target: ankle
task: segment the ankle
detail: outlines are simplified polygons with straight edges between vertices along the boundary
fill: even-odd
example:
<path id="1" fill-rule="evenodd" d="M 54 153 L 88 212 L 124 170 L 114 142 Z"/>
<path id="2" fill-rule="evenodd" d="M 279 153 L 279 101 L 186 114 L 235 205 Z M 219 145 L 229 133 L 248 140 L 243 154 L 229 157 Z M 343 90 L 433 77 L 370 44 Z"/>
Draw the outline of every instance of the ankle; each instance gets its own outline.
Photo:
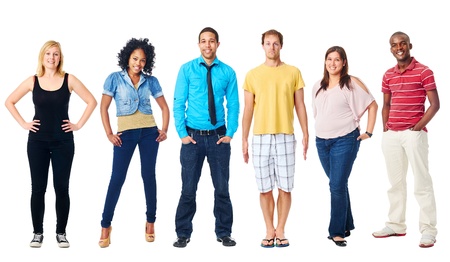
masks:
<path id="1" fill-rule="evenodd" d="M 149 234 L 153 234 L 154 232 L 154 223 L 146 222 L 146 233 Z"/>
<path id="2" fill-rule="evenodd" d="M 109 236 L 110 232 L 110 228 L 103 228 L 102 226 L 101 235 L 101 239 L 107 239 Z"/>

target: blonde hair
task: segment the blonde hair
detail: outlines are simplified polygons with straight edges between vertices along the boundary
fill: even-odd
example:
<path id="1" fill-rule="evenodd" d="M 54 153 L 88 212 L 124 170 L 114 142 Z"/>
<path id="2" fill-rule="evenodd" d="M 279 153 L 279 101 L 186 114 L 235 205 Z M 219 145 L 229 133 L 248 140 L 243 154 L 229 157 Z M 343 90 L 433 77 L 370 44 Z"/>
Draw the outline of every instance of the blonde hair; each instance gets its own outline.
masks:
<path id="1" fill-rule="evenodd" d="M 45 54 L 48 49 L 52 47 L 56 47 L 59 49 L 60 53 L 60 59 L 59 63 L 57 67 L 57 73 L 62 76 L 64 76 L 65 72 L 63 68 L 64 57 L 62 52 L 60 43 L 56 41 L 52 40 L 48 40 L 41 48 L 39 54 L 38 60 L 38 64 L 36 74 L 38 77 L 43 76 L 45 72 L 45 68 L 43 65 L 43 61 Z"/>

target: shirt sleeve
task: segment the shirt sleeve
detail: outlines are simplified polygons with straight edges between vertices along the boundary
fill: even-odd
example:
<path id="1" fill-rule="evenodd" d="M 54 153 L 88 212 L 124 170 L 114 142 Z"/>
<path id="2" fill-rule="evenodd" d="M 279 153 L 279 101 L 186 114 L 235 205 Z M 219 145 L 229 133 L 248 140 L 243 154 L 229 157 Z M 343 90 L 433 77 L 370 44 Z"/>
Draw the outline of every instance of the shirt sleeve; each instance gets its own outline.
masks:
<path id="1" fill-rule="evenodd" d="M 102 94 L 108 95 L 109 96 L 114 97 L 116 90 L 117 86 L 116 81 L 116 75 L 115 73 L 111 73 L 106 79 L 104 83 L 103 92 Z"/>
<path id="2" fill-rule="evenodd" d="M 186 103 L 188 95 L 188 82 L 185 74 L 185 70 L 183 66 L 182 66 L 179 71 L 176 82 L 174 94 L 173 109 L 173 113 L 176 130 L 180 138 L 188 136 L 186 129 L 185 119 Z"/>
<path id="3" fill-rule="evenodd" d="M 369 90 L 365 90 L 360 86 L 353 81 L 352 80 L 352 84 L 353 88 L 352 87 L 350 94 L 351 92 L 349 103 L 351 109 L 355 117 L 355 120 L 359 121 L 362 116 L 366 110 L 367 108 L 375 99 Z"/>
<path id="4" fill-rule="evenodd" d="M 238 127 L 239 109 L 239 103 L 238 88 L 236 75 L 234 71 L 232 71 L 230 75 L 230 81 L 228 85 L 226 93 L 227 107 L 227 129 L 226 136 L 233 137 L 234 133 L 236 132 Z"/>

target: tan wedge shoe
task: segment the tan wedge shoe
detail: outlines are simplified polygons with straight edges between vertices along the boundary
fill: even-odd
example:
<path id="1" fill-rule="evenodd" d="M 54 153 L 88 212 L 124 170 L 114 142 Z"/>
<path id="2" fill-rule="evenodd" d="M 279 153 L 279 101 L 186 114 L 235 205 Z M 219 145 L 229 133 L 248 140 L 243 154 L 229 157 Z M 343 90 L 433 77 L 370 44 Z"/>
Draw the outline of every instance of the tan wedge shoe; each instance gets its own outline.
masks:
<path id="1" fill-rule="evenodd" d="M 146 222 L 145 231 L 145 238 L 147 242 L 154 242 L 155 240 L 155 234 L 153 233 L 147 233 L 147 225 L 151 223 Z"/>
<path id="2" fill-rule="evenodd" d="M 111 226 L 107 229 L 108 231 L 108 237 L 104 239 L 100 239 L 98 244 L 101 248 L 105 248 L 109 246 L 111 243 L 111 234 L 112 228 Z"/>

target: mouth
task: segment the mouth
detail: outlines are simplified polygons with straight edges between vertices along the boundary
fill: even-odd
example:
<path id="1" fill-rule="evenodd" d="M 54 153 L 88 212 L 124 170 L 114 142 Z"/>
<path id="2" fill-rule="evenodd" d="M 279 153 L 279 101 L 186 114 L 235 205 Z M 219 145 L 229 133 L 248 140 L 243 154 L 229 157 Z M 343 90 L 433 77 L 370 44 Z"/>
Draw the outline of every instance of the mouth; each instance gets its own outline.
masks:
<path id="1" fill-rule="evenodd" d="M 395 53 L 400 56 L 404 54 L 404 52 L 400 50 Z"/>

